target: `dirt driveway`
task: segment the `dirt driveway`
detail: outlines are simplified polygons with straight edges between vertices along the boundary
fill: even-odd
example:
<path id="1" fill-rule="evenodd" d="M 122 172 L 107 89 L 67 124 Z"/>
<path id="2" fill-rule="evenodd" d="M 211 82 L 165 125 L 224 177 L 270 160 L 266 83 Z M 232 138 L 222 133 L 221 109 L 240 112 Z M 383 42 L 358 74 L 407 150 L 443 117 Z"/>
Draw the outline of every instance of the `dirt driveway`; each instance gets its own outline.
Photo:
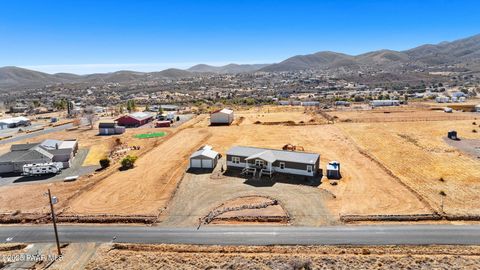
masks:
<path id="1" fill-rule="evenodd" d="M 211 173 L 198 174 L 186 173 L 173 199 L 170 203 L 163 221 L 158 225 L 163 226 L 194 226 L 198 225 L 198 220 L 206 215 L 212 210 L 221 204 L 227 201 L 238 197 L 251 195 L 268 196 L 278 200 L 289 214 L 292 219 L 291 223 L 295 225 L 314 226 L 335 224 L 339 217 L 332 215 L 324 204 L 328 200 L 333 200 L 332 194 L 321 188 L 303 185 L 284 183 L 276 183 L 272 186 L 256 186 L 245 183 L 246 179 L 238 177 L 224 176 L 218 179 L 212 179 Z M 216 170 L 219 170 L 224 160 L 221 160 Z"/>

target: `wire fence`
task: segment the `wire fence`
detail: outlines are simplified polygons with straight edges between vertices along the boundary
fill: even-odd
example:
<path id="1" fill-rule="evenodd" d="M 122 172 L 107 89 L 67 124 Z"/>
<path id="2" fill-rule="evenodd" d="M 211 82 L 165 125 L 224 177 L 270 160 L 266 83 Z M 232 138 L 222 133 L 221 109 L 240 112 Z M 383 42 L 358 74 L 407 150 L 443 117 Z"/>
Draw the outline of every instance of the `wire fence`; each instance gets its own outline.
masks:
<path id="1" fill-rule="evenodd" d="M 374 117 L 360 118 L 348 119 L 350 118 L 337 120 L 335 121 L 342 122 L 365 123 L 376 122 L 374 123 L 381 122 L 417 122 L 438 121 L 461 120 L 475 120 L 478 118 L 474 116 L 431 116 L 427 117 Z M 480 119 L 480 114 L 479 117 Z"/>

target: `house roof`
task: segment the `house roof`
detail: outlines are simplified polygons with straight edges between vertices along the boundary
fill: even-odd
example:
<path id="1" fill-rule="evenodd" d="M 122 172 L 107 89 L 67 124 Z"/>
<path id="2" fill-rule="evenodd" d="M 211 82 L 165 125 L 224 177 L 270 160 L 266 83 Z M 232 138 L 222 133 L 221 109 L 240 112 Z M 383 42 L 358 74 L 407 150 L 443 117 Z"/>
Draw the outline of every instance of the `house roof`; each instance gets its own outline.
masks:
<path id="1" fill-rule="evenodd" d="M 22 122 L 27 122 L 31 120 L 25 117 L 21 116 L 20 117 L 16 117 L 3 119 L 0 119 L 0 123 L 5 124 L 12 124 Z"/>
<path id="2" fill-rule="evenodd" d="M 77 143 L 77 140 L 70 140 L 64 141 L 51 139 L 47 139 L 40 143 L 21 144 L 11 145 L 11 150 L 12 151 L 0 156 L 0 162 L 14 162 L 36 160 L 44 158 L 51 159 L 56 155 L 70 154 Z"/>
<path id="3" fill-rule="evenodd" d="M 11 145 L 10 150 L 13 151 L 23 151 L 28 150 L 40 144 L 38 143 L 28 143 L 24 144 L 17 144 Z"/>
<path id="4" fill-rule="evenodd" d="M 24 161 L 37 160 L 43 158 L 45 158 L 52 159 L 54 155 L 50 153 L 45 149 L 38 145 L 33 148 L 28 150 L 20 151 L 15 151 L 9 152 L 1 156 L 0 157 L 0 162 L 15 162 Z"/>
<path id="5" fill-rule="evenodd" d="M 199 157 L 201 156 L 211 158 L 213 159 L 217 157 L 218 156 L 218 152 L 214 151 L 210 149 L 201 149 L 193 153 L 190 157 L 191 158 Z"/>
<path id="6" fill-rule="evenodd" d="M 320 158 L 320 154 L 301 152 L 287 151 L 263 148 L 240 146 L 234 146 L 227 151 L 226 155 L 242 156 L 247 158 L 252 157 L 259 156 L 260 159 L 267 158 L 271 158 L 270 153 L 274 156 L 275 160 L 282 161 L 292 162 L 296 163 L 315 164 L 318 159 Z M 263 153 L 265 152 L 271 152 L 269 153 Z"/>
<path id="7" fill-rule="evenodd" d="M 64 140 L 66 141 L 62 141 L 59 146 L 59 149 L 72 149 L 76 147 L 77 143 L 77 141 L 75 140 Z"/>
<path id="8" fill-rule="evenodd" d="M 40 145 L 47 149 L 55 149 L 59 148 L 60 144 L 62 143 L 62 141 L 53 139 L 47 139 L 40 143 Z"/>
<path id="9" fill-rule="evenodd" d="M 273 152 L 270 150 L 267 150 L 260 152 L 250 156 L 247 158 L 245 159 L 248 160 L 256 159 L 258 158 L 266 161 L 272 163 L 276 161 L 277 159 Z"/>
<path id="10" fill-rule="evenodd" d="M 125 117 L 130 117 L 135 119 L 139 121 L 140 121 L 153 117 L 153 115 L 149 113 L 145 112 L 135 112 L 123 116 L 117 119 L 117 120 L 122 118 Z"/>
<path id="11" fill-rule="evenodd" d="M 99 123 L 99 128 L 115 128 L 116 124 L 115 122 L 103 122 Z"/>
<path id="12" fill-rule="evenodd" d="M 224 108 L 225 109 L 218 110 L 211 113 L 212 114 L 218 113 L 231 114 L 233 113 L 233 110 L 228 109 Z"/>

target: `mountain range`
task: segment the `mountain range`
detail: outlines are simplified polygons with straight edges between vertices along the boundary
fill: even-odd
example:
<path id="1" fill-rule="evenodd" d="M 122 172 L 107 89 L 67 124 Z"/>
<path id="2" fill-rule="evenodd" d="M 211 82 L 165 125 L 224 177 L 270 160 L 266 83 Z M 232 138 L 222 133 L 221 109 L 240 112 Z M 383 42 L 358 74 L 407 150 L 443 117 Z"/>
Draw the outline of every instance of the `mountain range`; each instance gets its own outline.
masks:
<path id="1" fill-rule="evenodd" d="M 260 71 L 268 72 L 295 71 L 310 69 L 322 70 L 342 68 L 346 70 L 354 70 L 362 68 L 387 69 L 391 70 L 400 67 L 408 66 L 414 68 L 436 65 L 468 64 L 475 63 L 474 67 L 480 67 L 480 34 L 470 37 L 450 42 L 444 42 L 437 44 L 428 44 L 404 51 L 384 50 L 374 51 L 358 55 L 350 55 L 336 52 L 324 51 L 311 54 L 294 56 L 276 64 L 231 64 L 223 66 L 214 66 L 203 64 L 196 65 L 186 70 L 176 69 L 169 69 L 157 72 L 150 72 L 120 71 L 109 73 L 79 75 L 64 73 L 51 74 L 10 66 L 0 68 L 0 89 L 39 87 L 49 84 L 62 83 L 104 83 L 109 82 L 116 83 L 149 81 L 163 79 L 176 79 L 219 73 L 246 73 Z"/>
<path id="2" fill-rule="evenodd" d="M 287 59 L 279 63 L 270 65 L 259 70 L 272 72 L 277 71 L 291 71 L 309 69 L 324 69 L 344 67 L 347 68 L 371 67 L 387 68 L 409 63 L 408 64 L 421 66 L 430 65 L 447 65 L 477 61 L 480 59 L 480 35 L 476 35 L 471 37 L 450 42 L 443 42 L 435 45 L 429 44 L 424 45 L 405 51 L 381 50 L 366 53 L 354 56 L 335 52 L 326 51 L 305 55 L 298 55 Z"/>

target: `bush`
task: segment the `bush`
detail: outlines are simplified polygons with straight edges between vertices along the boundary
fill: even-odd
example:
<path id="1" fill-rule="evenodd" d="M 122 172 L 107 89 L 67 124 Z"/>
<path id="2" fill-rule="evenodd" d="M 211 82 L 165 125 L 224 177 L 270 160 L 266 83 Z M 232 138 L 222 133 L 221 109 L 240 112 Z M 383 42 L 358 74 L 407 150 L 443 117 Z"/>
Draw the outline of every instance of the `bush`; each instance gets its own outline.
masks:
<path id="1" fill-rule="evenodd" d="M 473 133 L 477 133 L 477 130 L 475 129 L 472 130 Z"/>
<path id="2" fill-rule="evenodd" d="M 138 157 L 134 156 L 127 155 L 126 157 L 122 159 L 121 163 L 122 167 L 122 169 L 130 169 L 134 167 L 134 164 Z"/>
<path id="3" fill-rule="evenodd" d="M 106 157 L 105 157 L 101 159 L 100 158 L 99 162 L 102 169 L 104 169 L 110 166 L 110 159 L 109 159 Z"/>
<path id="4" fill-rule="evenodd" d="M 446 193 L 444 191 L 440 191 L 439 194 L 440 195 L 442 196 L 446 196 Z"/>

